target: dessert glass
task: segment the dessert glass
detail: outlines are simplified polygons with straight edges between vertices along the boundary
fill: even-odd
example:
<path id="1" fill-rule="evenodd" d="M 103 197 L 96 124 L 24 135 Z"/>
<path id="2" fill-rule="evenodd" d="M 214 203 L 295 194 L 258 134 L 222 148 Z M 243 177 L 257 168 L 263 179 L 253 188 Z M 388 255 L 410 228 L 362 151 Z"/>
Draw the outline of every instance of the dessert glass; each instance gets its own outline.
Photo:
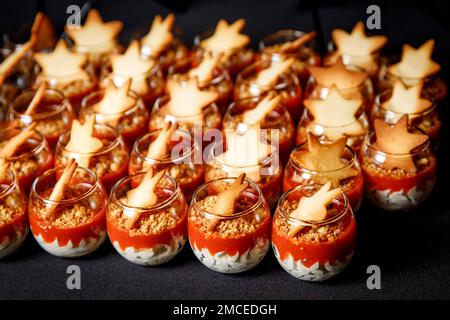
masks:
<path id="1" fill-rule="evenodd" d="M 168 157 L 163 159 L 154 159 L 147 156 L 148 146 L 156 139 L 162 130 L 158 129 L 143 136 L 137 140 L 130 155 L 129 174 L 133 175 L 139 172 L 144 172 L 151 168 L 156 172 L 165 169 L 167 174 L 176 180 L 185 197 L 189 202 L 192 197 L 194 190 L 203 183 L 204 177 L 204 171 L 203 164 L 197 164 L 195 160 L 195 154 L 199 151 L 197 145 L 193 142 L 190 134 L 183 130 L 179 130 L 175 131 L 173 138 L 170 142 L 169 146 L 170 152 Z"/>
<path id="2" fill-rule="evenodd" d="M 56 201 L 49 199 L 58 177 L 62 172 L 61 167 L 57 167 L 46 172 L 34 181 L 28 205 L 30 225 L 33 235 L 41 247 L 50 254 L 60 257 L 79 257 L 91 253 L 101 246 L 106 238 L 106 224 L 107 194 L 96 176 L 91 170 L 81 167 L 77 168 L 70 182 L 66 187 L 64 196 L 62 200 Z M 56 205 L 55 212 L 58 216 L 52 221 L 45 217 L 45 210 L 48 205 Z"/>
<path id="3" fill-rule="evenodd" d="M 70 139 L 71 131 L 67 132 L 60 136 L 55 153 L 55 165 L 66 165 L 71 158 L 80 159 L 89 159 L 89 169 L 95 173 L 106 190 L 110 190 L 116 182 L 127 174 L 128 162 L 129 159 L 128 150 L 122 138 L 115 128 L 103 124 L 94 124 L 93 136 L 101 140 L 103 144 L 102 148 L 95 152 L 89 153 L 77 153 L 67 150 L 66 146 Z"/>
<path id="4" fill-rule="evenodd" d="M 236 200 L 237 213 L 229 216 L 218 216 L 209 211 L 216 200 L 216 196 L 223 188 L 224 183 L 232 183 L 235 178 L 225 178 L 209 182 L 196 189 L 189 209 L 188 226 L 188 232 L 190 245 L 196 256 L 204 265 L 215 271 L 223 273 L 240 273 L 253 268 L 260 263 L 269 249 L 270 239 L 271 217 L 270 210 L 259 187 L 247 179 L 248 186 Z M 212 219 L 219 219 L 214 230 L 209 230 L 208 226 Z"/>
<path id="5" fill-rule="evenodd" d="M 95 122 L 99 123 L 110 124 L 110 123 L 115 124 L 117 123 L 116 128 L 127 144 L 127 145 L 131 147 L 136 139 L 147 132 L 148 128 L 148 121 L 149 115 L 143 101 L 139 98 L 137 94 L 132 91 L 128 91 L 128 96 L 134 99 L 135 103 L 127 110 L 122 112 L 116 113 L 101 114 L 96 112 L 93 107 L 96 104 L 104 97 L 104 90 L 100 90 L 92 93 L 84 98 L 81 104 L 80 119 L 86 119 L 89 115 L 94 114 L 95 116 Z"/>
<path id="6" fill-rule="evenodd" d="M 4 176 L 0 178 L 0 259 L 3 258 L 17 250 L 24 241 L 29 231 L 27 212 L 27 199 L 20 189 L 15 175 L 11 170 L 7 170 Z"/>
<path id="7" fill-rule="evenodd" d="M 277 61 L 293 57 L 295 60 L 293 67 L 298 77 L 302 84 L 305 84 L 309 77 L 309 73 L 306 66 L 318 66 L 321 62 L 321 58 L 315 47 L 315 40 L 313 39 L 294 50 L 290 52 L 281 52 L 282 46 L 287 43 L 292 42 L 305 35 L 305 32 L 296 30 L 281 30 L 263 38 L 259 43 L 260 57 L 261 60 L 270 60 Z"/>
<path id="8" fill-rule="evenodd" d="M 9 120 L 19 127 L 24 128 L 35 122 L 36 124 L 35 130 L 39 131 L 53 148 L 56 144 L 61 134 L 71 129 L 72 122 L 75 117 L 71 106 L 68 100 L 64 97 L 63 93 L 55 89 L 46 89 L 42 99 L 37 107 L 37 110 L 31 114 L 25 114 L 26 110 L 35 95 L 36 91 L 32 90 L 28 90 L 22 93 L 14 99 L 10 107 Z"/>
<path id="9" fill-rule="evenodd" d="M 327 176 L 338 174 L 344 170 L 351 168 L 357 172 L 356 176 L 347 178 L 340 181 L 340 187 L 345 194 L 354 212 L 358 211 L 364 196 L 364 181 L 361 166 L 355 153 L 351 148 L 347 147 L 345 149 L 342 159 L 346 164 L 342 168 L 330 171 L 323 171 L 311 170 L 306 168 L 296 161 L 295 156 L 296 153 L 302 151 L 307 151 L 308 149 L 307 142 L 293 149 L 288 163 L 285 168 L 283 179 L 283 192 L 286 192 L 295 188 L 298 186 L 303 186 L 323 183 Z"/>
<path id="10" fill-rule="evenodd" d="M 435 183 L 436 177 L 436 159 L 430 148 L 429 141 L 407 154 L 395 154 L 382 152 L 374 148 L 373 144 L 377 138 L 372 134 L 367 138 L 361 153 L 360 157 L 366 185 L 366 193 L 369 200 L 379 207 L 386 210 L 391 211 L 401 210 L 405 211 L 410 210 L 420 205 L 428 196 L 431 192 Z M 383 166 L 387 159 L 394 159 L 398 160 L 405 159 L 408 157 L 412 157 L 418 172 L 410 172 L 399 168 L 391 169 Z"/>
<path id="11" fill-rule="evenodd" d="M 18 149 L 13 156 L 3 159 L 10 164 L 10 168 L 16 175 L 17 180 L 20 187 L 27 195 L 30 190 L 31 186 L 35 178 L 36 178 L 49 169 L 53 167 L 54 159 L 53 153 L 48 143 L 41 133 L 37 131 L 34 131 L 32 136 L 24 143 Z M 8 140 L 24 129 L 18 128 L 8 128 L 0 130 L 0 148 L 6 144 Z"/>
<path id="12" fill-rule="evenodd" d="M 290 114 L 281 102 L 268 114 L 265 117 L 260 124 L 260 128 L 266 130 L 268 143 L 269 142 L 274 145 L 278 145 L 278 150 L 280 159 L 283 164 L 286 163 L 289 158 L 290 153 L 295 144 L 295 126 Z M 242 122 L 244 112 L 254 108 L 261 101 L 261 97 L 253 97 L 251 98 L 243 99 L 231 104 L 228 109 L 223 118 L 222 125 L 223 130 L 232 129 L 238 129 L 243 126 L 246 127 L 248 126 Z M 278 137 L 278 142 L 272 141 L 272 137 Z"/>
<path id="13" fill-rule="evenodd" d="M 199 88 L 209 91 L 213 91 L 218 94 L 218 98 L 215 102 L 219 108 L 222 115 L 225 112 L 232 98 L 233 88 L 233 83 L 226 69 L 223 65 L 219 64 L 213 71 L 212 80 L 199 83 Z M 179 60 L 169 68 L 168 77 L 180 80 L 178 81 L 188 80 L 188 74 L 189 70 L 195 68 L 200 64 L 203 57 L 191 56 L 193 57 L 188 57 Z"/>
<path id="14" fill-rule="evenodd" d="M 310 221 L 303 221 L 290 216 L 291 211 L 296 209 L 299 201 L 302 197 L 311 195 L 318 190 L 319 186 L 299 186 L 286 193 L 281 197 L 273 219 L 272 232 L 272 246 L 276 257 L 281 266 L 291 275 L 302 280 L 318 282 L 326 280 L 335 276 L 342 272 L 350 262 L 356 246 L 356 222 L 350 205 L 344 193 L 337 196 L 327 208 L 329 216 L 326 220 L 316 222 Z M 295 236 L 289 236 L 290 224 L 304 226 Z"/>
<path id="15" fill-rule="evenodd" d="M 291 68 L 286 72 L 279 76 L 277 82 L 271 86 L 260 86 L 254 82 L 256 77 L 259 72 L 270 67 L 270 65 L 275 62 L 272 60 L 263 60 L 255 63 L 240 72 L 236 80 L 234 91 L 234 100 L 236 101 L 251 97 L 262 97 L 271 91 L 274 91 L 281 95 L 281 100 L 283 104 L 289 112 L 294 120 L 297 121 L 301 113 L 302 101 L 303 94 L 299 79 L 296 74 L 295 70 Z"/>
<path id="16" fill-rule="evenodd" d="M 188 208 L 184 197 L 176 181 L 166 174 L 156 187 L 155 193 L 159 199 L 156 205 L 149 207 L 135 207 L 126 205 L 123 201 L 127 191 L 132 188 L 133 180 L 138 179 L 142 180 L 145 173 L 139 173 L 135 175 L 123 178 L 113 187 L 109 199 L 107 220 L 108 234 L 111 242 L 116 250 L 127 260 L 139 265 L 150 266 L 159 265 L 172 259 L 181 251 L 187 239 L 187 218 Z M 140 213 L 140 217 L 131 229 L 126 228 L 128 219 L 124 211 Z"/>

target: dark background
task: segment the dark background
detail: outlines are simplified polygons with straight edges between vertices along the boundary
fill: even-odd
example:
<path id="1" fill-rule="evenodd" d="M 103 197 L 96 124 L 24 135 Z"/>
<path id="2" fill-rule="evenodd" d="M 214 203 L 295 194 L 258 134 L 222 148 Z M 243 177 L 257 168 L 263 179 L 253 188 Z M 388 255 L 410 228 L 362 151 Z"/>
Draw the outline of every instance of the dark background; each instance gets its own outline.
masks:
<path id="1" fill-rule="evenodd" d="M 432 195 L 420 209 L 407 213 L 387 213 L 373 207 L 366 202 L 357 214 L 358 230 L 358 244 L 353 261 L 342 275 L 325 283 L 318 284 L 299 281 L 284 272 L 270 252 L 258 267 L 242 275 L 222 275 L 209 270 L 196 260 L 188 245 L 173 261 L 160 267 L 146 268 L 133 265 L 118 255 L 108 241 L 93 255 L 80 259 L 67 260 L 54 257 L 44 252 L 30 236 L 22 248 L 8 258 L 0 261 L 0 299 L 38 298 L 91 299 L 95 298 L 152 299 L 448 299 L 450 291 L 450 224 L 448 152 L 448 102 L 440 106 L 444 122 L 439 157 L 439 172 L 438 183 Z M 258 1 L 176 0 L 159 2 L 131 0 L 122 1 L 100 0 L 95 4 L 105 20 L 120 19 L 126 26 L 119 39 L 126 45 L 130 36 L 147 30 L 155 14 L 167 14 L 170 10 L 177 14 L 176 24 L 183 29 L 182 37 L 189 45 L 195 35 L 214 26 L 219 18 L 234 20 L 243 16 L 247 21 L 246 32 L 252 37 L 254 47 L 260 38 L 278 30 L 288 28 L 310 31 L 314 29 L 312 10 L 316 6 L 325 42 L 329 40 L 331 30 L 336 27 L 350 30 L 357 20 L 365 19 L 367 5 L 377 4 L 381 7 L 382 21 L 381 33 L 389 36 L 386 54 L 399 54 L 404 42 L 417 46 L 430 38 L 436 38 L 437 44 L 434 58 L 443 66 L 442 75 L 448 82 L 450 46 L 448 39 L 450 14 L 448 2 L 428 0 L 418 3 L 402 1 L 300 1 L 292 0 Z M 54 0 L 38 1 L 15 0 L 2 3 L 0 14 L 0 32 L 11 32 L 32 20 L 38 7 L 45 8 L 60 32 L 67 18 L 66 7 L 72 4 L 82 5 L 85 1 L 73 0 Z M 66 268 L 72 264 L 80 265 L 82 275 L 82 290 L 69 291 L 66 286 Z M 380 266 L 382 274 L 382 290 L 368 290 L 366 286 L 366 268 L 373 264 Z"/>

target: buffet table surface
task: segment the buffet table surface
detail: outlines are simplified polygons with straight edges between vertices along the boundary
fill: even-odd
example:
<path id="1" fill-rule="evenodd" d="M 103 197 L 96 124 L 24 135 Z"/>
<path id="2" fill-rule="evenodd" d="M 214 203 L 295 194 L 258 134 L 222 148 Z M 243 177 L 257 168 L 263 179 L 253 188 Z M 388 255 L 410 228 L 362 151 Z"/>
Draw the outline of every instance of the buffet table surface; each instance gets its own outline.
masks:
<path id="1" fill-rule="evenodd" d="M 297 280 L 285 272 L 277 263 L 271 251 L 259 266 L 248 272 L 237 275 L 226 275 L 213 272 L 200 263 L 187 245 L 177 257 L 166 265 L 148 268 L 133 265 L 121 257 L 108 241 L 96 252 L 88 257 L 70 260 L 54 257 L 44 252 L 30 235 L 19 251 L 0 262 L 0 298 L 5 299 L 56 299 L 107 299 L 111 298 L 144 299 L 438 299 L 447 298 L 450 291 L 450 205 L 448 193 L 450 179 L 448 125 L 450 121 L 448 107 L 445 102 L 441 107 L 443 128 L 438 156 L 439 172 L 437 184 L 430 198 L 418 210 L 407 213 L 386 213 L 366 202 L 357 214 L 358 232 L 358 244 L 353 260 L 343 274 L 329 281 L 317 284 Z M 313 19 L 310 11 L 294 0 L 262 1 L 192 1 L 188 7 L 177 15 L 177 23 L 183 30 L 183 37 L 188 42 L 198 33 L 212 27 L 220 17 L 232 20 L 243 16 L 247 21 L 246 30 L 256 44 L 258 39 L 277 30 L 291 28 L 308 31 L 313 30 Z M 437 43 L 435 58 L 443 67 L 442 74 L 448 82 L 450 48 L 444 23 L 416 5 L 401 3 L 386 3 L 381 6 L 382 20 L 382 33 L 389 37 L 388 52 L 400 52 L 402 43 L 407 42 L 416 46 L 433 36 Z M 97 7 L 106 19 L 122 19 L 126 28 L 122 34 L 124 41 L 139 30 L 145 30 L 156 13 L 166 14 L 169 10 L 155 2 L 130 0 L 126 1 L 98 1 Z M 319 9 L 325 40 L 329 39 L 330 32 L 335 26 L 349 30 L 357 20 L 364 18 L 368 3 L 346 1 L 341 4 L 328 3 Z M 67 5 L 83 1 L 47 1 L 48 12 L 57 25 L 62 26 Z M 68 277 L 67 268 L 70 264 L 81 267 L 81 290 L 68 290 L 66 283 Z M 368 276 L 367 269 L 371 264 L 381 267 L 381 290 L 368 290 L 366 283 Z M 0 19 L 0 30 L 5 31 L 19 21 L 10 16 Z M 15 1 L 6 6 L 20 7 L 22 1 Z M 1 16 L 5 16 L 8 10 L 2 10 Z M 30 12 L 30 20 L 35 12 Z"/>

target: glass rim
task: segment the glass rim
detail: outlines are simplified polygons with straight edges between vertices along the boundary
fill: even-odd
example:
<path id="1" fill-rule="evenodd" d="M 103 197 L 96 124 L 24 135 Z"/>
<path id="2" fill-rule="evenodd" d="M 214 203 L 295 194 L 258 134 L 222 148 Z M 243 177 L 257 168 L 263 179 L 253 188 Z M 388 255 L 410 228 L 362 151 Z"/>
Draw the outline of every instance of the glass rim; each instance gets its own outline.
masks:
<path id="1" fill-rule="evenodd" d="M 310 114 L 313 116 L 310 110 L 305 106 L 303 113 L 303 114 L 305 121 L 310 121 L 308 122 L 313 123 L 317 126 L 321 127 L 325 129 L 335 129 L 344 128 L 349 126 L 355 123 L 361 123 L 361 125 L 366 133 L 367 133 L 367 129 L 361 122 L 365 120 L 367 120 L 367 116 L 364 111 L 363 108 L 363 103 L 355 114 L 355 116 L 358 112 L 362 113 L 357 117 L 355 121 L 343 125 L 337 126 L 329 126 L 318 123 L 311 119 Z"/>
<path id="2" fill-rule="evenodd" d="M 236 114 L 231 114 L 231 111 L 236 109 L 240 103 L 244 103 L 247 101 L 253 102 L 256 101 L 256 103 L 260 102 L 269 92 L 262 96 L 253 96 L 242 98 L 236 101 L 232 101 L 229 105 L 223 117 L 224 122 L 227 116 L 230 119 L 232 123 L 238 125 L 242 123 L 247 126 L 252 126 L 239 121 L 236 121 L 236 117 L 243 114 L 245 112 L 253 109 L 244 110 L 243 112 Z M 271 124 L 277 125 L 281 123 L 282 124 L 285 117 L 291 117 L 289 112 L 281 99 L 278 105 L 271 111 L 275 111 L 278 109 L 282 110 L 282 112 L 276 112 L 280 115 L 276 121 L 271 122 Z M 266 119 L 264 117 L 263 121 Z"/>
<path id="3" fill-rule="evenodd" d="M 198 202 L 197 198 L 200 192 L 201 192 L 210 186 L 211 184 L 216 183 L 228 181 L 231 182 L 237 179 L 237 177 L 225 177 L 212 180 L 201 185 L 194 191 L 191 202 L 191 206 L 198 212 L 207 217 L 213 218 L 218 218 L 222 220 L 229 220 L 245 216 L 254 212 L 265 200 L 260 187 L 254 182 L 247 178 L 246 177 L 244 181 L 249 185 L 247 187 L 241 194 L 248 188 L 250 187 L 257 192 L 256 196 L 258 197 L 257 201 L 248 208 L 242 211 L 235 213 L 231 215 L 221 215 L 212 213 L 200 208 Z"/>
<path id="4" fill-rule="evenodd" d="M 360 58 L 364 58 L 371 57 L 376 58 L 377 56 L 380 57 L 383 49 L 383 47 L 375 51 L 368 55 L 363 55 L 347 54 L 343 54 L 339 53 L 340 58 L 341 57 Z M 337 47 L 334 43 L 334 42 L 330 40 L 327 45 L 328 54 L 329 53 L 337 52 Z"/>
<path id="5" fill-rule="evenodd" d="M 348 198 L 342 190 L 339 195 L 334 198 L 336 201 L 340 196 L 344 201 L 340 201 L 343 205 L 342 209 L 337 214 L 332 217 L 325 219 L 321 221 L 311 221 L 299 219 L 291 216 L 289 214 L 282 206 L 289 196 L 296 192 L 301 192 L 305 190 L 313 190 L 317 191 L 324 185 L 316 184 L 309 184 L 307 185 L 300 185 L 284 193 L 279 199 L 277 204 L 276 213 L 279 213 L 282 217 L 291 222 L 305 226 L 321 226 L 328 225 L 332 223 L 336 222 L 342 219 L 351 209 Z"/>
<path id="6" fill-rule="evenodd" d="M 91 111 L 93 115 L 110 116 L 127 116 L 133 114 L 138 109 L 144 107 L 144 104 L 142 100 L 136 92 L 130 89 L 129 89 L 126 96 L 133 98 L 135 102 L 130 108 L 122 112 L 108 113 L 101 113 L 95 112 L 92 108 L 93 104 L 88 105 L 91 101 L 88 100 L 101 96 L 100 101 L 104 96 L 106 90 L 105 88 L 101 88 L 94 91 L 83 97 L 81 103 L 80 114 L 87 111 L 86 116 Z"/>
<path id="7" fill-rule="evenodd" d="M 144 79 L 155 76 L 162 77 L 161 69 L 157 60 L 149 56 L 141 55 L 145 58 L 139 58 L 142 60 L 152 60 L 154 63 L 152 67 L 148 71 L 139 73 L 131 75 L 125 75 L 117 73 L 112 69 L 112 65 L 110 61 L 102 66 L 101 74 L 100 79 L 100 86 L 103 79 L 109 78 L 114 83 L 114 77 L 126 79 L 131 79 L 131 80 L 140 78 Z"/>
<path id="8" fill-rule="evenodd" d="M 162 164 L 171 164 L 185 159 L 195 152 L 195 144 L 193 143 L 191 147 L 187 152 L 180 156 L 175 158 L 156 159 L 145 156 L 142 153 L 139 149 L 139 145 L 145 140 L 152 137 L 152 136 L 157 134 L 163 130 L 160 128 L 151 131 L 140 137 L 136 140 L 133 146 L 133 150 L 144 162 L 149 163 L 153 165 Z M 184 135 L 189 136 L 192 141 L 194 140 L 189 132 L 183 129 L 179 128 L 174 132 L 180 132 Z"/>
<path id="9" fill-rule="evenodd" d="M 346 145 L 344 149 L 346 151 L 350 153 L 351 159 L 347 164 L 340 168 L 332 170 L 327 170 L 321 171 L 317 170 L 309 169 L 304 166 L 302 166 L 293 159 L 293 154 L 299 151 L 307 145 L 307 142 L 305 142 L 295 147 L 292 151 L 289 158 L 289 162 L 296 170 L 309 173 L 316 174 L 324 174 L 337 172 L 350 168 L 357 162 L 357 158 L 356 154 L 353 150 L 353 149 Z M 322 141 L 327 144 L 331 144 L 333 142 L 329 141 Z"/>
<path id="10" fill-rule="evenodd" d="M 285 75 L 278 77 L 278 83 L 269 86 L 256 84 L 255 82 L 248 79 L 252 77 L 255 74 L 254 71 L 259 65 L 267 66 L 267 64 L 278 63 L 278 61 L 268 60 L 261 60 L 255 62 L 248 66 L 238 73 L 235 84 L 235 87 L 238 87 L 240 83 L 246 85 L 252 88 L 256 88 L 265 92 L 272 90 L 282 90 L 288 87 L 291 83 L 296 86 L 300 86 L 300 82 L 297 76 L 295 71 L 291 65 L 288 70 L 280 75 Z M 250 72 L 250 75 L 244 75 Z M 263 69 L 267 69 L 265 66 Z"/>
<path id="11" fill-rule="evenodd" d="M 30 195 L 35 194 L 38 199 L 43 202 L 47 204 L 70 204 L 84 199 L 88 197 L 98 188 L 99 184 L 99 180 L 97 175 L 93 171 L 88 168 L 79 166 L 76 169 L 76 171 L 80 170 L 85 172 L 92 178 L 94 179 L 94 183 L 91 184 L 88 190 L 84 192 L 80 195 L 69 199 L 63 199 L 57 201 L 43 198 L 36 190 L 37 184 L 44 178 L 52 174 L 56 174 L 61 169 L 65 168 L 65 166 L 58 166 L 44 172 L 41 176 L 37 177 L 34 181 L 31 188 Z M 87 182 L 81 182 L 85 184 Z"/>
<path id="12" fill-rule="evenodd" d="M 61 103 L 58 103 L 56 108 L 53 110 L 30 114 L 28 115 L 24 113 L 16 111 L 16 104 L 19 98 L 32 93 L 36 93 L 37 90 L 27 89 L 22 92 L 16 97 L 15 97 L 11 103 L 11 110 L 12 114 L 20 118 L 30 119 L 30 123 L 35 120 L 39 121 L 40 120 L 44 120 L 51 117 L 55 116 L 63 112 L 67 109 L 67 110 L 71 109 L 70 103 L 65 96 L 63 92 L 55 88 L 45 88 L 45 92 L 52 92 L 61 98 Z M 43 100 L 45 100 L 45 93 L 44 94 Z"/>
<path id="13" fill-rule="evenodd" d="M 46 143 L 46 141 L 44 135 L 35 129 L 33 129 L 33 135 L 36 135 L 37 137 L 38 144 L 32 149 L 31 150 L 17 156 L 13 156 L 5 158 L 9 161 L 15 161 L 23 159 L 29 157 L 38 153 L 45 147 Z M 7 132 L 14 131 L 14 130 L 23 131 L 27 128 L 23 128 L 15 126 L 16 127 L 8 128 L 4 128 L 0 129 L 0 137 L 3 133 Z M 29 137 L 33 139 L 33 136 Z"/>
<path id="14" fill-rule="evenodd" d="M 6 196 L 16 187 L 17 183 L 17 179 L 15 174 L 11 169 L 8 165 L 8 167 L 5 173 L 7 175 L 8 175 L 10 181 L 9 181 L 8 185 L 5 189 L 0 192 L 0 199 L 5 197 Z"/>
<path id="15" fill-rule="evenodd" d="M 110 197 L 115 204 L 119 206 L 123 210 L 137 211 L 144 212 L 156 212 L 163 209 L 173 203 L 181 192 L 178 183 L 169 174 L 165 173 L 163 177 L 169 180 L 173 187 L 173 192 L 168 198 L 161 202 L 156 204 L 151 207 L 137 207 L 128 205 L 124 203 L 119 199 L 117 197 L 116 193 L 121 185 L 131 181 L 138 176 L 144 176 L 147 172 L 138 172 L 134 174 L 126 176 L 122 178 L 116 182 L 111 190 Z"/>
<path id="16" fill-rule="evenodd" d="M 173 64 L 169 66 L 168 71 L 167 77 L 173 79 L 177 81 L 187 81 L 189 78 L 187 73 L 192 69 L 189 64 L 189 69 L 183 73 L 174 71 L 174 69 L 183 63 L 189 63 L 196 60 L 193 56 L 186 56 L 179 59 Z M 229 76 L 227 70 L 219 63 L 215 68 L 220 70 L 219 74 L 212 79 L 207 81 L 197 83 L 201 89 L 202 88 L 212 85 L 217 85 L 226 80 Z"/>
<path id="17" fill-rule="evenodd" d="M 294 39 L 290 41 L 294 41 L 302 36 L 307 34 L 307 32 L 301 30 L 293 29 L 282 29 L 274 32 L 265 36 L 259 41 L 258 46 L 259 50 L 262 52 L 266 52 L 269 46 L 265 43 L 270 41 L 271 40 L 277 40 L 278 37 L 288 36 L 292 35 L 295 39 Z M 315 38 L 314 38 L 304 44 L 306 47 L 310 46 L 312 47 L 315 40 Z M 280 55 L 280 53 L 270 53 L 276 55 Z M 279 42 L 281 43 L 285 43 L 285 41 L 283 42 Z"/>
<path id="18" fill-rule="evenodd" d="M 190 122 L 192 121 L 188 119 L 196 118 L 199 116 L 204 116 L 207 114 L 208 110 L 213 109 L 218 110 L 217 104 L 214 100 L 212 103 L 203 108 L 201 113 L 185 116 L 179 116 L 170 114 L 166 114 L 163 116 L 167 116 L 175 120 L 175 122 Z M 170 99 L 170 95 L 168 94 L 163 94 L 156 99 L 152 109 L 152 113 L 155 112 L 161 111 L 161 108 L 167 104 Z M 204 120 L 203 118 L 202 121 Z"/>
<path id="19" fill-rule="evenodd" d="M 399 57 L 400 56 L 395 56 L 391 57 L 385 57 L 384 62 L 381 67 L 385 69 L 384 70 L 388 77 L 391 77 L 402 82 L 405 86 L 406 85 L 405 81 L 418 82 L 423 81 L 424 83 L 438 76 L 440 70 L 434 73 L 421 77 L 410 77 L 401 75 L 394 72 L 391 69 L 392 66 L 400 62 Z M 400 58 L 401 60 L 401 55 Z"/>
<path id="20" fill-rule="evenodd" d="M 66 144 L 67 146 L 68 141 L 63 145 L 62 141 L 70 136 L 71 132 L 70 130 L 65 132 L 61 134 L 58 140 L 56 149 L 60 148 L 64 152 L 71 154 L 76 154 L 84 156 L 97 156 L 111 151 L 118 146 L 122 142 L 122 138 L 120 134 L 117 129 L 107 124 L 94 123 L 94 130 L 95 132 L 95 127 L 99 127 L 106 128 L 116 136 L 112 142 L 106 146 L 102 146 L 102 148 L 97 151 L 93 152 L 73 152 L 66 149 Z"/>

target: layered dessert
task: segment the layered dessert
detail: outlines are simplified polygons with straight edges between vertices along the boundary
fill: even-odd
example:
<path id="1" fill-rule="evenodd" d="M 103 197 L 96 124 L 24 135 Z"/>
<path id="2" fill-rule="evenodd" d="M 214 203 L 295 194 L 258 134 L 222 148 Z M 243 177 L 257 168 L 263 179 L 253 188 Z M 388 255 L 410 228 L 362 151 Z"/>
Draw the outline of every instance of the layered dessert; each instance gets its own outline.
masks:
<path id="1" fill-rule="evenodd" d="M 165 174 L 165 170 L 155 173 L 151 168 L 149 171 L 125 178 L 116 184 L 111 193 L 109 201 L 107 222 L 109 238 L 114 247 L 125 259 L 138 265 L 151 266 L 162 264 L 174 258 L 182 249 L 187 239 L 187 205 L 183 195 L 174 179 Z M 140 180 L 138 186 L 133 188 L 133 179 Z"/>
<path id="2" fill-rule="evenodd" d="M 351 261 L 356 245 L 356 221 L 346 197 L 339 188 L 331 190 L 331 182 L 321 186 L 304 186 L 298 187 L 284 194 L 281 198 L 273 220 L 272 233 L 272 244 L 275 256 L 282 267 L 291 275 L 301 280 L 318 282 L 327 280 L 341 273 Z"/>
<path id="3" fill-rule="evenodd" d="M 98 249 L 106 238 L 106 222 L 107 194 L 94 173 L 88 169 L 79 167 L 74 159 L 71 159 L 63 169 L 59 167 L 46 172 L 35 181 L 30 195 L 29 206 L 29 217 L 31 230 L 38 244 L 46 251 L 55 256 L 67 258 L 84 256 Z"/>
<path id="4" fill-rule="evenodd" d="M 188 226 L 188 232 L 190 245 L 196 256 L 204 265 L 215 271 L 223 273 L 240 273 L 251 269 L 258 265 L 267 253 L 270 243 L 270 235 L 271 217 L 269 208 L 258 186 L 249 180 L 244 180 L 245 174 L 235 178 L 227 178 L 209 182 L 199 188 L 194 195 L 189 211 Z"/>
<path id="5" fill-rule="evenodd" d="M 27 201 L 25 196 L 20 189 L 14 173 L 8 169 L 8 164 L 4 160 L 0 160 L 0 259 L 1 259 L 16 251 L 25 240 L 29 230 L 27 215 Z"/>
<path id="6" fill-rule="evenodd" d="M 386 210 L 392 211 L 413 209 L 422 203 L 432 191 L 436 178 L 436 159 L 430 148 L 428 136 L 420 132 L 411 132 L 408 128 L 408 116 L 404 115 L 395 124 L 391 125 L 377 118 L 374 123 L 375 134 L 368 138 L 361 154 L 361 161 L 366 183 L 366 194 L 373 203 Z"/>

